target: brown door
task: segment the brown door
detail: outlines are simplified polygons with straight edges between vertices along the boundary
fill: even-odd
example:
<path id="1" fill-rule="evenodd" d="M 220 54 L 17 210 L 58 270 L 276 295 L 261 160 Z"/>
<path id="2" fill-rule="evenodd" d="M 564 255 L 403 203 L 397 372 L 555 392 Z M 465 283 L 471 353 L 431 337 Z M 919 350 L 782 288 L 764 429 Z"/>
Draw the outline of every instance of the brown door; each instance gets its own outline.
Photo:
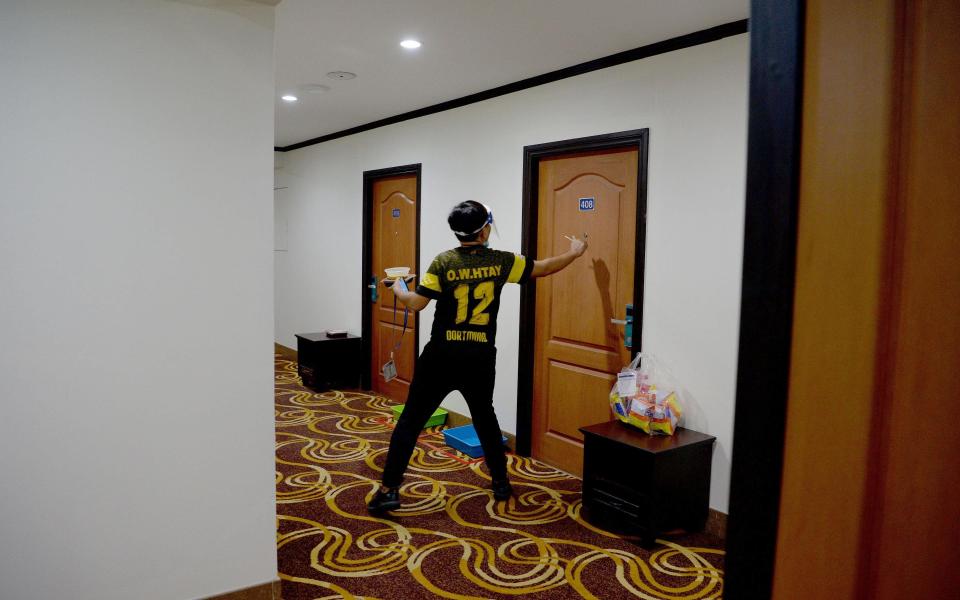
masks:
<path id="1" fill-rule="evenodd" d="M 564 235 L 588 236 L 589 248 L 586 254 L 560 273 L 537 280 L 534 355 L 532 456 L 575 475 L 582 474 L 582 437 L 577 428 L 611 419 L 607 396 L 621 367 L 631 360 L 631 351 L 624 346 L 624 327 L 610 321 L 624 318 L 626 305 L 633 303 L 637 210 L 637 180 L 638 150 L 627 148 L 564 155 L 539 161 L 537 257 L 559 255 L 570 246 Z"/>
<path id="2" fill-rule="evenodd" d="M 811 0 L 806 7 L 799 217 L 793 330 L 782 483 L 772 597 L 777 600 L 824 597 L 880 600 L 957 598 L 960 581 L 955 555 L 960 533 L 960 259 L 960 200 L 960 35 L 960 5 L 954 0 L 905 2 L 851 3 Z"/>
<path id="3" fill-rule="evenodd" d="M 417 214 L 417 175 L 410 174 L 379 179 L 372 184 L 372 270 L 379 283 L 385 278 L 384 268 L 406 266 L 415 274 L 416 266 Z M 403 332 L 403 305 L 397 304 L 395 313 L 393 293 L 380 284 L 377 302 L 371 303 L 372 325 L 371 381 L 373 390 L 394 400 L 405 403 L 412 378 L 416 349 L 416 312 L 408 313 L 406 332 Z M 386 383 L 380 371 L 389 359 L 392 351 L 398 377 Z"/>

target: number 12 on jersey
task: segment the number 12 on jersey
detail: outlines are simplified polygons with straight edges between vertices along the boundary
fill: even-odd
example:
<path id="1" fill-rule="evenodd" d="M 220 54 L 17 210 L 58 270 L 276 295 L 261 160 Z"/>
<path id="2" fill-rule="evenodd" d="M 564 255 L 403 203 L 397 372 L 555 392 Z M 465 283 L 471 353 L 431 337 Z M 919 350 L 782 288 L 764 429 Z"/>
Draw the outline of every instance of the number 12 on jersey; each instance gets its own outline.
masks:
<path id="1" fill-rule="evenodd" d="M 480 301 L 473 309 L 469 324 L 483 326 L 489 323 L 490 315 L 484 312 L 495 298 L 495 286 L 493 281 L 482 281 L 473 288 L 473 298 Z M 467 284 L 460 284 L 454 290 L 454 295 L 457 300 L 457 311 L 455 323 L 459 324 L 466 321 L 471 287 Z"/>

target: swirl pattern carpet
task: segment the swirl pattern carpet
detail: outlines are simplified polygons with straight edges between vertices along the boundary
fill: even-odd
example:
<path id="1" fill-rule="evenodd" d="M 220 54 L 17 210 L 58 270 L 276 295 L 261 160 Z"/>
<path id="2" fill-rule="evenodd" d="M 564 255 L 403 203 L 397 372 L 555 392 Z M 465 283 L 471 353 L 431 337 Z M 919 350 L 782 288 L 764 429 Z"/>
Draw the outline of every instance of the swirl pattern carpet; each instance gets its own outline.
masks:
<path id="1" fill-rule="evenodd" d="M 722 597 L 723 542 L 704 533 L 660 541 L 651 552 L 640 547 L 634 539 L 597 528 L 581 519 L 580 480 L 526 457 L 507 455 L 515 496 L 507 502 L 494 503 L 482 459 L 474 460 L 444 445 L 440 426 L 423 430 L 401 491 L 402 508 L 380 519 L 369 515 L 365 504 L 377 489 L 392 429 L 391 400 L 374 394 L 336 391 L 316 393 L 302 386 L 295 363 L 278 354 L 275 358 L 276 471 L 278 558 L 283 600 L 379 599 L 383 600 L 521 598 L 556 600 L 567 598 L 609 599 L 712 599 Z"/>

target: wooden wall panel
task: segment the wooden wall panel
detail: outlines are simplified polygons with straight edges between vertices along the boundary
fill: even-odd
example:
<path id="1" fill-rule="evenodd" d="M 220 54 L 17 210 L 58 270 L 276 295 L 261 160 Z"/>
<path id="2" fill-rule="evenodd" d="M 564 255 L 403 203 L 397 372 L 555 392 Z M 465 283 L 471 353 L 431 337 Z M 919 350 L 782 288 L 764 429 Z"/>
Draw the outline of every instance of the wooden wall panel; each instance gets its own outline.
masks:
<path id="1" fill-rule="evenodd" d="M 794 323 L 781 504 L 773 598 L 807 598 L 814 580 L 827 598 L 850 598 L 856 586 L 856 569 L 838 567 L 857 554 L 870 439 L 877 321 L 879 316 L 885 236 L 885 209 L 888 193 L 889 139 L 894 56 L 893 3 L 855 3 L 812 0 L 807 5 L 800 193 Z"/>
<path id="2" fill-rule="evenodd" d="M 891 292 L 889 323 L 891 335 L 879 365 L 882 427 L 875 432 L 879 443 L 870 470 L 878 475 L 869 489 L 861 557 L 868 559 L 860 599 L 949 598 L 960 595 L 960 573 L 954 561 L 960 537 L 960 337 L 960 105 L 960 4 L 954 0 L 921 0 L 904 4 L 904 67 L 898 199 L 893 208 L 894 233 Z"/>
<path id="3" fill-rule="evenodd" d="M 955 597 L 960 575 L 951 559 L 960 536 L 960 432 L 960 225 L 960 2 L 940 0 L 835 3 L 817 0 L 807 3 L 803 131 L 794 332 L 777 551 L 773 598 L 857 598 L 874 600 Z"/>

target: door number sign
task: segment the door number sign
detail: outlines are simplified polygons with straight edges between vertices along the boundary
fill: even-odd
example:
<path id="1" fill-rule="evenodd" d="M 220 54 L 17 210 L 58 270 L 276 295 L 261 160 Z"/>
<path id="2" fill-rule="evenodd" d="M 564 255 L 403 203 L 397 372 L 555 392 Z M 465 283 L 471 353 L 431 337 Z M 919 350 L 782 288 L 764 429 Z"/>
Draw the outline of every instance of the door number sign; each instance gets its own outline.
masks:
<path id="1" fill-rule="evenodd" d="M 595 197 L 586 197 L 584 198 L 579 198 L 579 211 L 593 211 L 595 207 Z"/>

